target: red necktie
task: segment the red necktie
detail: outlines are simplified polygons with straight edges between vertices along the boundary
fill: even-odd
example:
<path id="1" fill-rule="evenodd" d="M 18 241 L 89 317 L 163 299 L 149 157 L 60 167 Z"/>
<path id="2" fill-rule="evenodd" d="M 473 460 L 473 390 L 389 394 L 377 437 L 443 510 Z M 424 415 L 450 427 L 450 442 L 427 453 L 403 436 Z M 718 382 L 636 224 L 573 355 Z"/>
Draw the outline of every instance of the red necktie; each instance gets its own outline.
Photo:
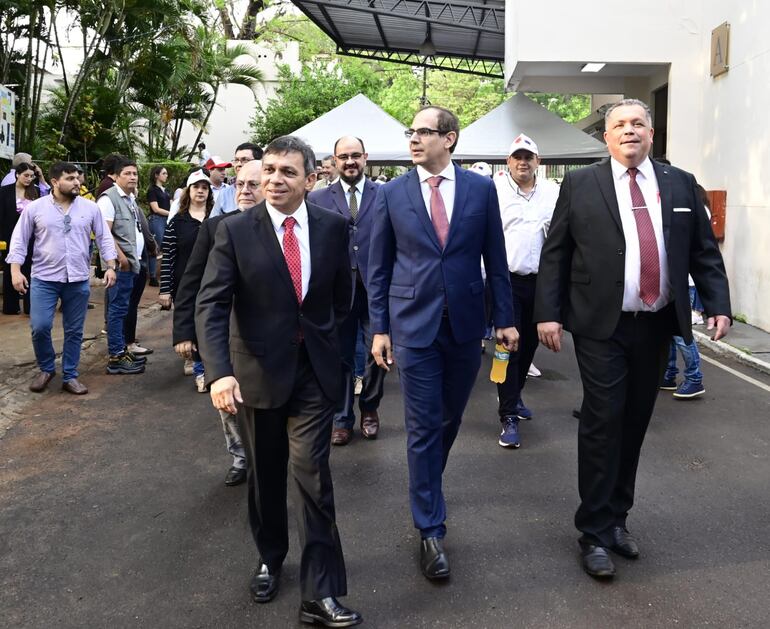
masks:
<path id="1" fill-rule="evenodd" d="M 629 185 L 632 203 L 632 212 L 635 218 L 639 242 L 640 256 L 640 297 L 645 305 L 651 306 L 658 299 L 660 292 L 660 270 L 658 248 L 653 226 L 646 203 L 641 190 L 636 180 L 638 168 L 628 168 L 630 179 Z"/>
<path id="2" fill-rule="evenodd" d="M 284 221 L 283 250 L 284 256 L 294 287 L 298 303 L 302 305 L 302 280 L 301 257 L 298 242 L 293 230 L 294 226 L 297 222 L 295 218 L 291 217 L 287 217 Z"/>
<path id="3" fill-rule="evenodd" d="M 439 186 L 444 179 L 442 176 L 434 176 L 427 179 L 430 189 L 430 213 L 435 232 L 443 250 L 445 246 L 449 230 L 449 224 L 446 210 L 443 199 L 439 191 Z"/>

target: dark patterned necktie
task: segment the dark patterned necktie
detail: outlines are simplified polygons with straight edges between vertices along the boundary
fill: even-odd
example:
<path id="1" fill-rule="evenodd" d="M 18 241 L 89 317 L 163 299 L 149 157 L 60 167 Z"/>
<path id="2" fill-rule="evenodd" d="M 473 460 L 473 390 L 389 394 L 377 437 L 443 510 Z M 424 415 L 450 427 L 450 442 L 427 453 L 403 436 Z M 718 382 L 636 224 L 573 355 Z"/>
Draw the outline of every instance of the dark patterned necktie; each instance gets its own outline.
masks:
<path id="1" fill-rule="evenodd" d="M 628 168 L 630 179 L 629 184 L 632 203 L 632 212 L 635 218 L 639 242 L 640 258 L 640 297 L 644 304 L 651 306 L 658 298 L 660 294 L 660 270 L 658 246 L 651 218 L 642 192 L 636 180 L 638 168 Z"/>
<path id="2" fill-rule="evenodd" d="M 349 208 L 351 217 L 354 221 L 357 217 L 358 211 L 358 204 L 356 192 L 356 187 L 351 187 L 349 191 L 350 198 L 349 203 Z"/>
<path id="3" fill-rule="evenodd" d="M 439 186 L 444 179 L 444 176 L 434 176 L 427 179 L 430 189 L 430 213 L 433 226 L 442 249 L 445 247 L 449 230 L 449 224 L 446 210 L 444 202 L 439 190 Z"/>
<path id="4" fill-rule="evenodd" d="M 284 221 L 283 250 L 284 256 L 294 287 L 298 303 L 302 305 L 302 280 L 301 257 L 298 242 L 293 230 L 294 226 L 297 222 L 295 218 L 291 217 L 287 217 Z"/>

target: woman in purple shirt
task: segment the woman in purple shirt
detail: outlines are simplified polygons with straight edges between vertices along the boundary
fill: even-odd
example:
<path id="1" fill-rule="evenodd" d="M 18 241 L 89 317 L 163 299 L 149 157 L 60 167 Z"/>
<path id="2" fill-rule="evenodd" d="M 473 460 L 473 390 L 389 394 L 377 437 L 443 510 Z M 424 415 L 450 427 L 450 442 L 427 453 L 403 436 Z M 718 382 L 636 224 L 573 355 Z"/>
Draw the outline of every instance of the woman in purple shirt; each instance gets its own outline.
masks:
<path id="1" fill-rule="evenodd" d="M 6 241 L 6 247 L 10 246 L 11 236 L 21 213 L 31 201 L 39 197 L 39 191 L 35 183 L 35 169 L 30 163 L 19 163 L 15 170 L 15 183 L 0 187 L 0 241 Z M 20 314 L 19 299 L 23 297 L 13 288 L 9 265 L 3 264 L 3 302 L 2 313 L 11 315 Z M 26 263 L 22 268 L 22 272 L 28 276 L 31 268 L 32 244 L 30 244 Z M 23 296 L 24 313 L 29 314 L 30 310 L 29 297 L 28 293 Z"/>

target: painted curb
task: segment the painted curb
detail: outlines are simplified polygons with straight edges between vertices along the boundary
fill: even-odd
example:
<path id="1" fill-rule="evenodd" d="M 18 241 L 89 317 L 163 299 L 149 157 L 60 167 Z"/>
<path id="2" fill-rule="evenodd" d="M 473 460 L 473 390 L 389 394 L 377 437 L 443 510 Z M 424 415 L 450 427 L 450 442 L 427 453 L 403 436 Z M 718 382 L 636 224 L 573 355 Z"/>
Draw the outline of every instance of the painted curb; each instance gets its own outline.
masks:
<path id="1" fill-rule="evenodd" d="M 770 374 L 770 363 L 757 358 L 723 341 L 712 341 L 708 335 L 693 329 L 693 335 L 699 346 L 707 350 L 720 355 L 730 356 L 739 362 L 758 370 L 766 374 Z"/>

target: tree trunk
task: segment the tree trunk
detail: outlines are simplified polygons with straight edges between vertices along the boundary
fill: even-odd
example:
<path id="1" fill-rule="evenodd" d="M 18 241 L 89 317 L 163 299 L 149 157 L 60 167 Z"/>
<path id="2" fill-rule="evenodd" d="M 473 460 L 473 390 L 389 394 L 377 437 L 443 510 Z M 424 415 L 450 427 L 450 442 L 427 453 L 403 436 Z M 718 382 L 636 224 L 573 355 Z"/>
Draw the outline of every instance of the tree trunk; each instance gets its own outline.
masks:
<path id="1" fill-rule="evenodd" d="M 264 0 L 249 0 L 246 12 L 242 21 L 238 39 L 243 40 L 250 41 L 254 39 L 256 32 L 256 17 L 265 7 Z"/>
<path id="2" fill-rule="evenodd" d="M 217 83 L 213 86 L 214 90 L 211 105 L 193 143 L 190 151 L 187 157 L 188 161 L 191 160 L 193 155 L 211 116 L 216 105 L 216 101 L 220 85 Z"/>

